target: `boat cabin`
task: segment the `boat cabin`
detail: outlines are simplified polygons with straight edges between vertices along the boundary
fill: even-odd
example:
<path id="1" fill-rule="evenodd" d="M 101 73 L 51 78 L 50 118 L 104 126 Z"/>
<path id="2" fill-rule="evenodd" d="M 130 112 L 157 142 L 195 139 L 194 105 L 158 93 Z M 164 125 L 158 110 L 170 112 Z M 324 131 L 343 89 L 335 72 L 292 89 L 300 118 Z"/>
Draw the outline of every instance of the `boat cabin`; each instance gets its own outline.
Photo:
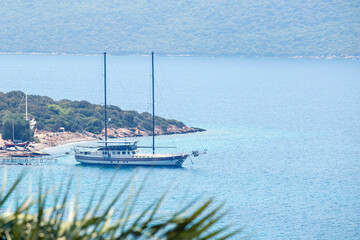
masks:
<path id="1" fill-rule="evenodd" d="M 138 153 L 137 141 L 108 141 L 106 147 L 106 142 L 99 142 L 100 146 L 94 147 L 86 146 L 80 147 L 82 148 L 77 151 L 78 154 L 87 155 L 99 155 L 108 156 L 110 155 L 116 157 L 114 156 L 121 157 L 130 157 Z M 95 151 L 90 149 L 95 149 L 93 148 L 97 149 Z"/>

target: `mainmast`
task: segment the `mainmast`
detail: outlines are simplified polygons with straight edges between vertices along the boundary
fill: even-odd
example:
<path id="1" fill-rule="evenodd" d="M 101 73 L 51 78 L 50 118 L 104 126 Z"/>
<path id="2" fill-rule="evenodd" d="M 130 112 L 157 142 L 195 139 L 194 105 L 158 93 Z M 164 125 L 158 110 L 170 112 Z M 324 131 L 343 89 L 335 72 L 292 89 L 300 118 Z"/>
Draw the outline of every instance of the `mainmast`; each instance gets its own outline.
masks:
<path id="1" fill-rule="evenodd" d="M 107 149 L 107 120 L 108 122 L 107 115 L 107 108 L 106 91 L 106 52 L 104 52 L 104 93 L 105 103 L 104 107 L 105 111 L 105 149 Z"/>
<path id="2" fill-rule="evenodd" d="M 154 52 L 150 53 L 152 54 L 152 107 L 153 123 L 152 133 L 153 137 L 153 145 L 152 143 L 153 154 L 155 154 L 155 108 L 154 91 Z"/>

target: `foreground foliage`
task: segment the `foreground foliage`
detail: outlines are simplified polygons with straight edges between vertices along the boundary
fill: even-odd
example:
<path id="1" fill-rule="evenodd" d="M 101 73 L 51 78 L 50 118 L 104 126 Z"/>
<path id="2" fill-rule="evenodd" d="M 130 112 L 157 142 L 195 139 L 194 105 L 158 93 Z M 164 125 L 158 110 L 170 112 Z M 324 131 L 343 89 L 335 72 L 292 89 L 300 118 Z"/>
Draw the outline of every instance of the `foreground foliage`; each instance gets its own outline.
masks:
<path id="1" fill-rule="evenodd" d="M 64 127 L 67 131 L 80 132 L 84 130 L 96 134 L 101 132 L 103 128 L 104 114 L 104 107 L 97 104 L 92 104 L 86 101 L 77 101 L 65 100 L 55 101 L 49 97 L 34 95 L 28 95 L 28 108 L 29 116 L 35 118 L 37 122 L 37 129 L 41 130 L 58 131 L 60 127 Z M 107 111 L 108 117 L 112 119 L 109 123 L 109 127 L 126 128 L 130 129 L 135 128 L 142 130 L 150 130 L 152 127 L 152 118 L 151 114 L 145 112 L 140 114 L 135 111 L 125 111 L 116 106 L 110 105 Z M 0 92 L 0 129 L 1 127 L 1 121 L 7 113 L 25 113 L 25 93 L 18 91 L 13 91 L 6 93 Z M 168 120 L 160 117 L 156 117 L 157 126 L 163 129 L 167 129 L 171 124 L 181 128 L 186 124 L 175 120 Z"/>
<path id="2" fill-rule="evenodd" d="M 113 217 L 115 204 L 122 198 L 129 186 L 133 186 L 131 178 L 106 207 L 100 205 L 110 188 L 111 180 L 102 194 L 98 203 L 94 204 L 94 194 L 91 199 L 84 214 L 80 216 L 78 202 L 74 204 L 68 204 L 69 189 L 72 182 L 68 182 L 67 190 L 61 198 L 61 190 L 56 194 L 53 207 L 45 209 L 45 206 L 49 199 L 49 193 L 43 193 L 41 185 L 39 183 L 39 196 L 33 201 L 30 196 L 24 200 L 22 204 L 18 204 L 14 211 L 3 212 L 5 203 L 14 192 L 24 175 L 23 173 L 12 185 L 7 192 L 4 192 L 6 179 L 0 193 L 0 239 L 216 239 L 226 239 L 237 234 L 240 230 L 230 231 L 228 226 L 219 227 L 218 223 L 224 214 L 219 212 L 222 206 L 213 206 L 213 200 L 209 200 L 193 208 L 195 202 L 168 216 L 157 216 L 164 199 L 164 195 L 149 206 L 140 214 L 135 216 L 133 212 L 140 190 L 127 198 L 118 218 Z"/>

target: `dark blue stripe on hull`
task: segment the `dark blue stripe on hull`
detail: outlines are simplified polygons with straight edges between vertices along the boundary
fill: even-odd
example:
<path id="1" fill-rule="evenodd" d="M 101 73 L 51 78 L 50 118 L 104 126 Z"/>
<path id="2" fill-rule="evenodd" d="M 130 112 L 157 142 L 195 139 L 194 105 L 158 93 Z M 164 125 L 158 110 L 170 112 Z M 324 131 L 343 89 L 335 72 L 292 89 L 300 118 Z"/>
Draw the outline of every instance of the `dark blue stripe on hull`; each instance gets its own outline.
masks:
<path id="1" fill-rule="evenodd" d="M 110 158 L 98 157 L 80 156 L 76 156 L 75 154 L 75 159 L 80 162 L 86 164 L 94 164 L 101 165 L 99 164 L 110 165 L 121 165 L 136 166 L 134 165 L 141 166 L 161 166 L 163 162 L 163 166 L 178 166 L 180 167 L 188 156 L 189 155 L 172 157 L 160 158 Z M 81 161 L 94 161 L 94 163 L 85 163 Z M 168 164 L 169 161 L 171 161 L 171 164 Z M 142 163 L 145 162 L 147 163 Z"/>
<path id="2" fill-rule="evenodd" d="M 95 157 L 79 156 L 75 156 L 75 159 L 78 160 L 85 160 L 104 161 L 127 161 L 131 162 L 144 161 L 167 161 L 176 160 L 185 159 L 189 156 L 185 155 L 187 156 L 168 157 L 166 158 L 111 158 Z"/>
<path id="3" fill-rule="evenodd" d="M 110 167 L 119 166 L 129 168 L 144 167 L 148 167 L 165 168 L 183 168 L 182 165 L 184 163 L 179 164 L 169 165 L 162 165 L 156 164 L 158 165 L 146 164 L 132 164 L 114 163 L 110 164 L 102 163 L 88 163 L 80 162 L 81 165 L 88 166 L 94 166 L 98 165 L 99 166 Z"/>

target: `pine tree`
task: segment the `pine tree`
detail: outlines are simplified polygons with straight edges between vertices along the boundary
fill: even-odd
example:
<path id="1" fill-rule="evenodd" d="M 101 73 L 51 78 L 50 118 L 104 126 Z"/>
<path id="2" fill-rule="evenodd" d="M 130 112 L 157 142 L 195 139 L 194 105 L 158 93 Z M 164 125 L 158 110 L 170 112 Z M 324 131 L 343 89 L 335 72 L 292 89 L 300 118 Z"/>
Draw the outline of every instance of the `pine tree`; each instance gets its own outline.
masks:
<path id="1" fill-rule="evenodd" d="M 13 121 L 14 123 L 14 140 L 26 141 L 30 141 L 32 136 L 32 131 L 31 133 L 29 121 L 25 120 L 24 116 L 20 114 L 16 114 L 8 113 L 3 117 L 2 124 L 2 139 L 7 140 L 8 140 L 13 138 Z"/>

